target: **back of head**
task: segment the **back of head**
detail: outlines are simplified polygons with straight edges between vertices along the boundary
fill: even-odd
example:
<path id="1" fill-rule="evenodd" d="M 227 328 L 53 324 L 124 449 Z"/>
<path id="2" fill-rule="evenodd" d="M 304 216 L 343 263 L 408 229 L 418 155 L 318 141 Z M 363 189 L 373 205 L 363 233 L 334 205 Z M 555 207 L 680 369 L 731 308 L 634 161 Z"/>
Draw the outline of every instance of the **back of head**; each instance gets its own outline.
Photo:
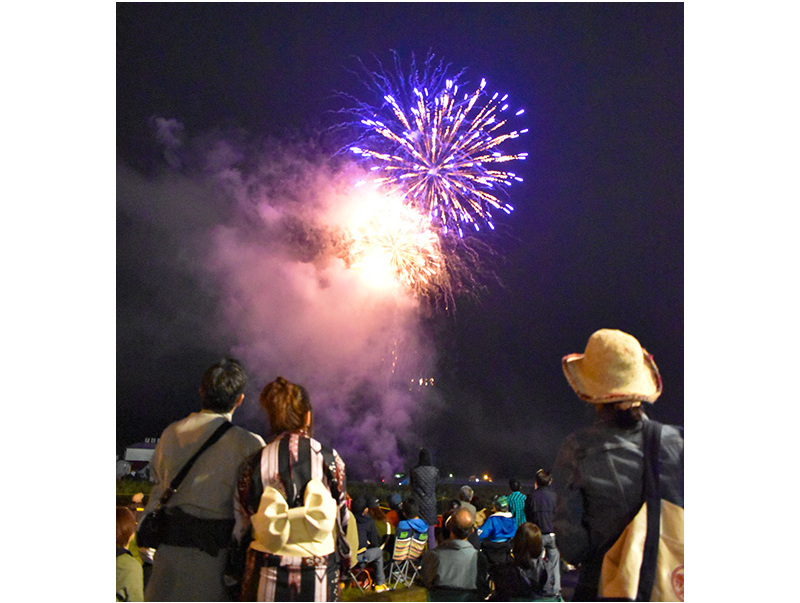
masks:
<path id="1" fill-rule="evenodd" d="M 467 539 L 472 531 L 474 526 L 474 519 L 469 509 L 463 508 L 458 509 L 448 518 L 446 527 L 455 538 L 461 540 Z"/>
<path id="2" fill-rule="evenodd" d="M 203 409 L 221 413 L 230 412 L 235 406 L 239 398 L 244 392 L 248 379 L 246 372 L 239 362 L 228 357 L 218 363 L 211 366 L 205 373 L 201 383 L 200 392 Z"/>
<path id="3" fill-rule="evenodd" d="M 458 493 L 458 500 L 465 502 L 471 502 L 474 492 L 472 488 L 467 485 L 463 485 L 460 489 Z"/>
<path id="4" fill-rule="evenodd" d="M 520 491 L 521 487 L 520 482 L 516 479 L 510 479 L 509 482 L 509 487 L 512 492 L 519 491 Z"/>
<path id="5" fill-rule="evenodd" d="M 368 508 L 368 504 L 366 496 L 362 495 L 357 495 L 351 502 L 351 510 L 355 516 L 362 515 L 364 511 Z"/>
<path id="6" fill-rule="evenodd" d="M 419 517 L 419 505 L 416 499 L 412 497 L 407 497 L 402 504 L 402 508 L 403 516 L 407 519 L 411 519 Z"/>
<path id="7" fill-rule="evenodd" d="M 533 559 L 537 558 L 541 555 L 543 548 L 541 530 L 537 525 L 530 522 L 527 522 L 519 526 L 513 539 L 512 550 L 515 564 L 524 567 L 528 567 Z"/>
<path id="8" fill-rule="evenodd" d="M 136 530 L 137 523 L 134 515 L 130 508 L 118 506 L 116 508 L 116 546 L 120 548 L 126 548 L 133 534 Z"/>
<path id="9" fill-rule="evenodd" d="M 428 466 L 432 465 L 432 460 L 430 452 L 426 448 L 422 448 L 419 452 L 418 462 L 418 466 Z"/>
<path id="10" fill-rule="evenodd" d="M 303 429 L 306 425 L 306 417 L 312 409 L 309 395 L 303 387 L 289 382 L 282 377 L 277 377 L 275 381 L 268 384 L 261 393 L 259 399 L 261 405 L 267 412 L 270 422 L 272 433 L 276 434 Z M 311 424 L 306 429 L 311 433 Z"/>
<path id="11" fill-rule="evenodd" d="M 549 486 L 552 482 L 552 478 L 548 472 L 543 469 L 539 469 L 536 474 L 536 483 L 538 487 L 545 487 Z"/>

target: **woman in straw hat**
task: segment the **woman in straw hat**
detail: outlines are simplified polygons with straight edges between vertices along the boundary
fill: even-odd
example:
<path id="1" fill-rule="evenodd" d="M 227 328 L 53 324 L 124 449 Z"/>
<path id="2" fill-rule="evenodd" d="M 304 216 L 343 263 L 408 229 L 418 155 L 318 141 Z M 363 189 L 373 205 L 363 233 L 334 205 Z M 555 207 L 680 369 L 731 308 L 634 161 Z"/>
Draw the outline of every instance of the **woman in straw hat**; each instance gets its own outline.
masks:
<path id="1" fill-rule="evenodd" d="M 613 329 L 600 329 L 590 336 L 583 354 L 569 354 L 562 359 L 563 370 L 569 384 L 581 399 L 594 405 L 597 411 L 595 424 L 568 435 L 558 454 L 553 473 L 553 480 L 558 498 L 555 523 L 559 549 L 567 562 L 581 567 L 573 601 L 596 601 L 603 556 L 643 504 L 643 424 L 649 420 L 645 413 L 645 404 L 653 404 L 662 392 L 662 381 L 653 358 L 632 335 Z M 664 425 L 661 432 L 659 459 L 661 463 L 661 496 L 683 508 L 683 428 Z"/>
<path id="2" fill-rule="evenodd" d="M 245 550 L 245 560 L 236 568 L 232 567 L 231 580 L 241 579 L 241 601 L 338 600 L 339 576 L 350 569 L 350 547 L 346 536 L 349 517 L 346 504 L 345 465 L 335 450 L 323 445 L 311 436 L 313 423 L 310 399 L 305 389 L 279 377 L 263 389 L 259 402 L 268 414 L 273 436 L 265 447 L 244 463 L 238 483 L 235 513 L 237 521 L 234 533 L 240 544 L 239 551 Z"/>

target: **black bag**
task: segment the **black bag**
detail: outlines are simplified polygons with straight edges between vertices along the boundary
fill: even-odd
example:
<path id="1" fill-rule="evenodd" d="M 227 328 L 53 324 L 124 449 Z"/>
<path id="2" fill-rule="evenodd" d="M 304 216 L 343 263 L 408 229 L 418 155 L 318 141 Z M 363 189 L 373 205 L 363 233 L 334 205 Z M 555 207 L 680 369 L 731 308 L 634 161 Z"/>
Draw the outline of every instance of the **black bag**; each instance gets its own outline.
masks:
<path id="1" fill-rule="evenodd" d="M 167 507 L 163 506 L 159 506 L 152 512 L 144 517 L 139 526 L 137 532 L 137 545 L 146 548 L 156 548 L 166 540 L 168 528 L 169 517 L 167 513 Z"/>
<path id="2" fill-rule="evenodd" d="M 186 464 L 174 479 L 162 496 L 157 507 L 142 519 L 137 530 L 137 546 L 145 548 L 156 548 L 166 541 L 169 528 L 171 510 L 166 505 L 181 483 L 200 454 L 217 441 L 232 425 L 229 421 L 225 421 L 208 439 Z"/>

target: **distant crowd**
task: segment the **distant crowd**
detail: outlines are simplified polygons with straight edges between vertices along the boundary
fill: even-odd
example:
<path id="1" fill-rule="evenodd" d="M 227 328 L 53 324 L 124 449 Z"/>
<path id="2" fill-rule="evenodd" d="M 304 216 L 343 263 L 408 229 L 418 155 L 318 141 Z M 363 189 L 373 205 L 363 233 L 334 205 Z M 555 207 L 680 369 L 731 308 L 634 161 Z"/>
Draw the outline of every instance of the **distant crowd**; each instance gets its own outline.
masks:
<path id="1" fill-rule="evenodd" d="M 508 490 L 489 501 L 478 501 L 470 485 L 464 485 L 453 500 L 438 499 L 439 473 L 427 449 L 420 450 L 405 498 L 393 493 L 386 501 L 362 493 L 352 498 L 347 490 L 345 461 L 336 451 L 315 438 L 310 393 L 280 376 L 264 387 L 258 399 L 272 427 L 268 441 L 232 423 L 233 414 L 243 403 L 247 375 L 240 362 L 227 358 L 207 369 L 200 385 L 201 409 L 168 426 L 160 436 L 151 463 L 155 484 L 140 517 L 128 507 L 117 507 L 117 601 L 338 601 L 346 587 L 375 592 L 416 584 L 426 587 L 429 600 L 563 600 L 562 569 L 576 567 L 579 573 L 570 600 L 583 601 L 624 597 L 631 587 L 647 600 L 668 592 L 669 600 L 683 600 L 683 429 L 649 420 L 645 410 L 659 397 L 663 384 L 652 356 L 629 333 L 603 328 L 590 336 L 584 352 L 562 357 L 564 376 L 581 399 L 596 406 L 597 421 L 565 438 L 552 471 L 539 469 L 533 489 L 523 492 L 518 480 L 510 480 Z M 659 530 L 640 528 L 643 507 L 653 514 L 657 502 L 664 526 L 679 526 L 675 559 L 652 555 Z M 641 531 L 648 545 L 628 549 L 628 542 Z"/>

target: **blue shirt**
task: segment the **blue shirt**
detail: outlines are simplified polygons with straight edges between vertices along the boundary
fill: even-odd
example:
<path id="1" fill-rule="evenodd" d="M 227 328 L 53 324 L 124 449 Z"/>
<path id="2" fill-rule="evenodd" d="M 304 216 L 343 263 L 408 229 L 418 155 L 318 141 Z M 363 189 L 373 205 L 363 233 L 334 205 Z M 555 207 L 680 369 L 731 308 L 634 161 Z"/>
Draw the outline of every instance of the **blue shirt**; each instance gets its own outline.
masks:
<path id="1" fill-rule="evenodd" d="M 495 542 L 501 542 L 509 540 L 513 538 L 517 529 L 516 521 L 509 512 L 500 512 L 489 516 L 484 523 L 478 530 L 478 534 L 481 540 L 487 540 Z"/>

